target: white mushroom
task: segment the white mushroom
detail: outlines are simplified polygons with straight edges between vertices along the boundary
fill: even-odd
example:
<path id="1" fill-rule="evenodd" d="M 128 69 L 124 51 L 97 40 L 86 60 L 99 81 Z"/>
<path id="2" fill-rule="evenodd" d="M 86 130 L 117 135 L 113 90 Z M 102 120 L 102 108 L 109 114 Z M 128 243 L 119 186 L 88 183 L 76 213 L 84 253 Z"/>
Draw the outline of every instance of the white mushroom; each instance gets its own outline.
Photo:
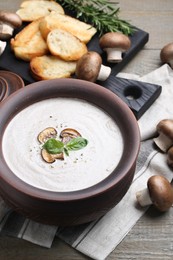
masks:
<path id="1" fill-rule="evenodd" d="M 163 119 L 158 123 L 156 127 L 157 131 L 159 134 L 159 136 L 153 139 L 156 145 L 164 152 L 165 152 L 172 146 L 173 142 L 173 120 L 169 119 Z"/>
<path id="2" fill-rule="evenodd" d="M 102 64 L 102 59 L 100 55 L 97 52 L 91 51 L 83 55 L 77 62 L 76 68 L 76 72 L 75 72 L 78 79 L 81 79 L 89 81 L 94 82 L 97 80 L 103 81 L 107 79 L 111 72 L 111 68 Z"/>
<path id="3" fill-rule="evenodd" d="M 22 21 L 21 19 L 16 13 L 4 11 L 0 11 L 0 40 L 6 41 L 7 40 L 11 38 L 13 34 L 14 29 L 20 27 L 22 25 Z"/>
<path id="4" fill-rule="evenodd" d="M 163 63 L 168 63 L 172 69 L 173 67 L 173 43 L 170 43 L 166 45 L 161 49 L 160 56 L 160 58 Z"/>
<path id="5" fill-rule="evenodd" d="M 166 211 L 172 206 L 173 202 L 173 188 L 169 182 L 165 177 L 158 175 L 156 175 L 149 178 L 147 184 L 147 188 L 136 193 L 136 198 L 139 204 L 143 207 L 148 206 L 153 204 L 158 210 L 162 212 Z"/>
<path id="6" fill-rule="evenodd" d="M 122 61 L 122 53 L 126 52 L 130 47 L 131 46 L 131 42 L 128 36 L 125 35 L 119 32 L 108 32 L 101 37 L 99 41 L 100 46 L 107 54 L 107 61 L 113 63 L 118 63 Z"/>

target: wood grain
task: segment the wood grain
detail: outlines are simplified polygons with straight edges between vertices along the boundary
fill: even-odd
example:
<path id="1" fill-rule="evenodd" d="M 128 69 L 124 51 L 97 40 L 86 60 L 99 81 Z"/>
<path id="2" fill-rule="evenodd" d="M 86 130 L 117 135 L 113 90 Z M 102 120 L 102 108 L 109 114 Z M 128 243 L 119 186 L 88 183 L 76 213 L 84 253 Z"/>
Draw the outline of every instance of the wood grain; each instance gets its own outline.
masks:
<path id="1" fill-rule="evenodd" d="M 123 70 L 123 72 L 134 73 L 142 76 L 161 66 L 160 59 L 160 49 L 167 43 L 173 41 L 173 31 L 172 27 L 173 21 L 173 4 L 172 0 L 147 0 L 143 1 L 133 0 L 119 0 L 120 11 L 121 18 L 128 20 L 136 26 L 150 33 L 150 38 L 147 44 Z M 107 259 L 112 260 L 173 260 L 173 208 L 168 212 L 164 214 L 159 214 L 151 207 L 147 212 L 136 224 L 124 239 L 110 255 Z M 54 241 L 51 249 L 46 249 L 20 239 L 5 237 L 0 237 L 0 259 L 3 260 L 31 260 L 35 259 L 40 260 L 61 260 L 86 260 L 90 258 L 83 255 L 56 238 Z M 4 1 L 0 0 L 0 9 L 16 10 L 22 1 L 20 0 L 6 0 Z M 113 3 L 118 1 L 109 1 Z"/>

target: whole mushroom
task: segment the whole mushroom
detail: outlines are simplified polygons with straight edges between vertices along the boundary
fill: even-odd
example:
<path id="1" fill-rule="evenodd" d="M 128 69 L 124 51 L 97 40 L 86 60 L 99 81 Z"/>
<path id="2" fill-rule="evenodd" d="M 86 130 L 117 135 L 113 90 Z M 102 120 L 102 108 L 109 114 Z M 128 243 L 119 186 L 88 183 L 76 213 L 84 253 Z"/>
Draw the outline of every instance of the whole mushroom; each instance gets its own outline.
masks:
<path id="1" fill-rule="evenodd" d="M 172 206 L 173 202 L 173 188 L 169 182 L 166 178 L 160 175 L 154 175 L 148 179 L 147 186 L 147 188 L 136 193 L 136 198 L 139 204 L 143 207 L 148 206 L 153 204 L 158 210 L 162 212 L 166 211 Z"/>
<path id="2" fill-rule="evenodd" d="M 173 142 L 173 120 L 171 119 L 163 119 L 158 123 L 156 127 L 157 131 L 159 134 L 159 136 L 153 139 L 155 143 L 163 152 L 167 152 L 168 149 L 172 146 Z"/>
<path id="3" fill-rule="evenodd" d="M 160 58 L 163 63 L 168 63 L 172 69 L 173 67 L 173 42 L 171 43 L 170 43 L 164 46 L 161 50 L 160 54 Z"/>
<path id="4" fill-rule="evenodd" d="M 122 53 L 126 52 L 130 47 L 131 46 L 131 42 L 128 36 L 124 35 L 123 33 L 117 32 L 109 32 L 105 34 L 100 38 L 99 43 L 100 47 L 107 53 L 107 61 L 113 63 L 118 63 L 122 61 Z"/>
<path id="5" fill-rule="evenodd" d="M 81 79 L 89 81 L 94 82 L 97 80 L 103 81 L 107 79 L 111 72 L 111 68 L 102 64 L 102 59 L 100 55 L 96 52 L 92 51 L 89 51 L 80 58 L 77 62 L 76 68 L 76 72 L 75 73 L 78 79 Z"/>
<path id="6" fill-rule="evenodd" d="M 0 40 L 5 41 L 11 38 L 13 34 L 14 30 L 22 25 L 22 21 L 20 17 L 16 13 L 5 11 L 0 11 Z"/>

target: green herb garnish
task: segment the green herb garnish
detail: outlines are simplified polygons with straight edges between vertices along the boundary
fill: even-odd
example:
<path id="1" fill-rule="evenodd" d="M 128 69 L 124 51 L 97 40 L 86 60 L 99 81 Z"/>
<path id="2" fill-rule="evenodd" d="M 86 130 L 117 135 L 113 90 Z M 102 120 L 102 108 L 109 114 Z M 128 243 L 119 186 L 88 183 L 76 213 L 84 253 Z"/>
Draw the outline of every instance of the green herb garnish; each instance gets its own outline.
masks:
<path id="1" fill-rule="evenodd" d="M 71 139 L 66 145 L 65 148 L 69 151 L 74 151 L 79 150 L 85 147 L 88 143 L 88 142 L 85 138 L 79 137 Z"/>
<path id="2" fill-rule="evenodd" d="M 44 150 L 45 148 L 47 152 L 51 154 L 58 154 L 63 152 L 64 150 L 64 144 L 60 141 L 53 138 L 49 139 L 48 139 L 46 143 L 43 146 Z"/>
<path id="3" fill-rule="evenodd" d="M 88 143 L 88 142 L 85 138 L 79 137 L 78 137 L 70 140 L 69 142 L 65 144 L 62 142 L 53 138 L 50 139 L 46 141 L 46 142 L 43 146 L 44 150 L 45 148 L 47 152 L 51 154 L 56 154 L 64 152 L 68 157 L 69 155 L 69 151 L 76 151 L 81 149 L 85 147 Z"/>
<path id="4" fill-rule="evenodd" d="M 69 11 L 73 12 L 76 16 L 76 18 L 78 18 L 87 23 L 93 24 L 92 25 L 96 28 L 100 35 L 100 36 L 107 32 L 121 32 L 126 35 L 130 35 L 135 31 L 134 26 L 133 26 L 128 22 L 119 18 L 118 16 L 120 11 L 120 8 L 115 8 L 116 3 L 112 3 L 106 0 L 56 0 L 56 1 Z"/>

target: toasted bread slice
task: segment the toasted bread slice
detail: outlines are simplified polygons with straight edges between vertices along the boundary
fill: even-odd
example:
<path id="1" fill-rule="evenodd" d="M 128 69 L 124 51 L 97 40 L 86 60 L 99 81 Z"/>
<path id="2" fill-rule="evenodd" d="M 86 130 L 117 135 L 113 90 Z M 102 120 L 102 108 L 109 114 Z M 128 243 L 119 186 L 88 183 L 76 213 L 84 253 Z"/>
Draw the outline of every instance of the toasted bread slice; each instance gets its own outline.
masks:
<path id="1" fill-rule="evenodd" d="M 40 30 L 44 39 L 46 39 L 49 32 L 54 29 L 61 29 L 69 32 L 81 40 L 82 42 L 87 43 L 88 43 L 96 32 L 96 29 L 90 25 L 70 16 L 66 15 L 59 14 L 56 12 L 51 12 L 48 16 L 44 17 L 42 21 L 40 23 Z"/>
<path id="2" fill-rule="evenodd" d="M 39 24 L 42 19 L 43 18 L 40 18 L 32 22 L 19 32 L 15 37 L 11 39 L 11 47 L 14 52 L 15 56 L 18 58 L 26 61 L 30 61 L 33 57 L 40 56 L 41 56 L 48 53 L 49 51 L 46 41 L 43 38 L 40 32 L 39 28 Z"/>
<path id="3" fill-rule="evenodd" d="M 76 62 L 72 61 L 68 62 L 62 60 L 54 56 L 50 55 L 43 55 L 45 56 L 37 57 L 33 58 L 30 62 L 30 67 L 32 76 L 37 80 L 43 80 L 59 78 L 67 78 L 74 74 L 76 67 Z"/>
<path id="4" fill-rule="evenodd" d="M 66 31 L 58 29 L 54 29 L 48 34 L 47 39 L 47 44 L 51 54 L 59 57 L 64 60 L 69 61 L 74 61 L 80 59 L 81 55 L 82 56 L 88 51 L 85 43 L 82 42 L 76 37 L 70 33 Z"/>
<path id="5" fill-rule="evenodd" d="M 46 16 L 46 15 L 50 14 L 51 11 L 54 11 L 58 13 L 64 14 L 64 10 L 57 2 L 53 1 L 37 0 L 34 1 L 25 1 L 20 5 L 20 9 L 15 12 L 21 17 L 22 21 L 30 22 L 42 17 Z"/>

